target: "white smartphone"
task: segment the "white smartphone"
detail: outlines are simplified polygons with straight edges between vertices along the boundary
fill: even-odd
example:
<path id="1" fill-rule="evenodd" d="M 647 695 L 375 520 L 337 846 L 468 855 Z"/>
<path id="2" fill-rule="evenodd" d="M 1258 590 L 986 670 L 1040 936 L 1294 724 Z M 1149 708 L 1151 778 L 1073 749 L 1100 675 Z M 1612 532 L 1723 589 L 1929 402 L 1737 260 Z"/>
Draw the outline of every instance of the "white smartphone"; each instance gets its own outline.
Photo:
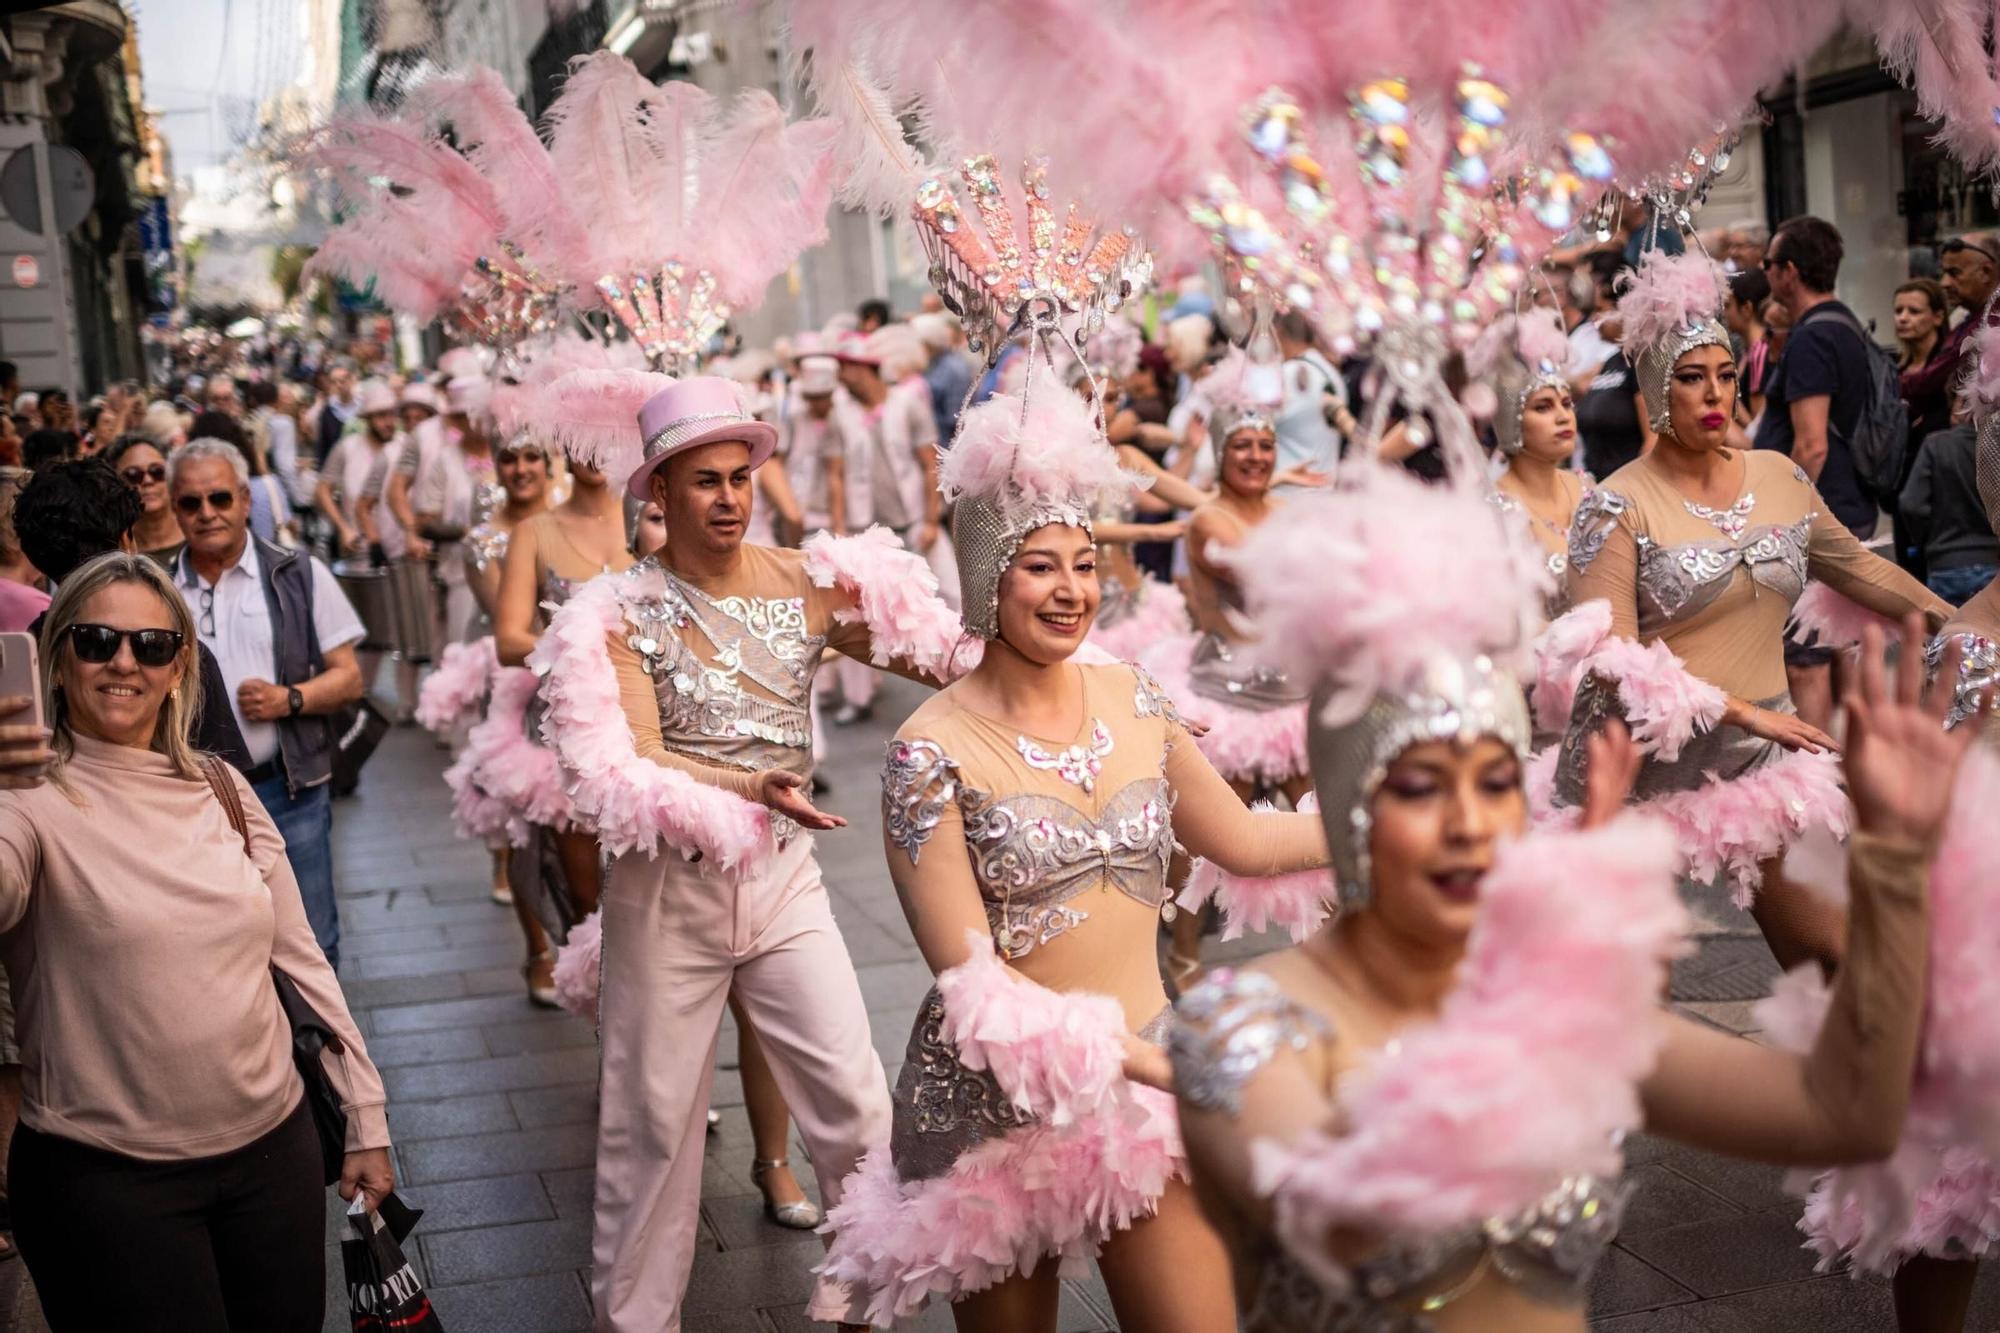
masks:
<path id="1" fill-rule="evenodd" d="M 38 660 L 38 649 L 35 636 L 25 632 L 0 633 L 0 696 L 26 696 L 32 701 L 30 712 L 7 718 L 1 725 L 46 725 Z"/>

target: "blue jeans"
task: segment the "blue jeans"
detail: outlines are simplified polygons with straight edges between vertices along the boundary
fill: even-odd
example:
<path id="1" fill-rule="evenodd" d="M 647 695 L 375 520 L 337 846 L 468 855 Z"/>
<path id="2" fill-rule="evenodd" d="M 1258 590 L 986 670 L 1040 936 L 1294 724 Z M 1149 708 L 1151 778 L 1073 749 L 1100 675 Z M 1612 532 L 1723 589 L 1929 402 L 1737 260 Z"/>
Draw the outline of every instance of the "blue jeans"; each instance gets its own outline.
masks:
<path id="1" fill-rule="evenodd" d="M 1926 583 L 1932 592 L 1957 606 L 1961 605 L 1986 587 L 1995 577 L 1997 567 L 1991 563 L 1930 570 Z"/>
<path id="2" fill-rule="evenodd" d="M 283 837 L 290 866 L 294 872 L 309 924 L 331 967 L 338 965 L 339 928 L 330 840 L 332 809 L 330 784 L 324 783 L 302 790 L 295 797 L 288 792 L 286 778 L 282 775 L 255 784 L 253 790 Z"/>

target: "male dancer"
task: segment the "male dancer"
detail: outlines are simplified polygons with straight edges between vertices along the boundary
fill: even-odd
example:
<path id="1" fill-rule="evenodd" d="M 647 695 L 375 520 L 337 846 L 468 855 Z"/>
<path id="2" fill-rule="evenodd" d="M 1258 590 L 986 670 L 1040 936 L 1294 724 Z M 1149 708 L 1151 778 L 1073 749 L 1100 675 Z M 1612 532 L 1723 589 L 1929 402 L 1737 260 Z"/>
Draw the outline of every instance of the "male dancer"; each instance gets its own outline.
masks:
<path id="1" fill-rule="evenodd" d="M 857 607 L 848 592 L 814 586 L 802 552 L 746 544 L 754 470 L 774 452 L 775 430 L 745 415 L 729 382 L 703 376 L 680 382 L 651 399 L 640 414 L 645 456 L 628 489 L 662 507 L 669 539 L 657 554 L 621 576 L 625 623 L 608 638 L 619 694 L 637 755 L 769 808 L 772 845 L 761 869 L 732 878 L 701 858 L 628 851 L 614 862 L 603 895 L 605 953 L 600 1002 L 602 1073 L 596 1184 L 593 1293 L 599 1330 L 638 1333 L 675 1331 L 693 1255 L 713 1054 L 726 1000 L 733 986 L 806 1140 L 825 1205 L 838 1202 L 841 1182 L 864 1152 L 887 1139 L 891 1105 L 853 966 L 831 913 L 810 833 L 845 823 L 811 805 L 808 703 L 823 647 L 866 661 L 872 644 L 865 624 L 836 624 L 836 614 Z M 837 1284 L 821 1283 L 807 1310 L 815 1320 L 864 1322 L 861 1304 Z"/>

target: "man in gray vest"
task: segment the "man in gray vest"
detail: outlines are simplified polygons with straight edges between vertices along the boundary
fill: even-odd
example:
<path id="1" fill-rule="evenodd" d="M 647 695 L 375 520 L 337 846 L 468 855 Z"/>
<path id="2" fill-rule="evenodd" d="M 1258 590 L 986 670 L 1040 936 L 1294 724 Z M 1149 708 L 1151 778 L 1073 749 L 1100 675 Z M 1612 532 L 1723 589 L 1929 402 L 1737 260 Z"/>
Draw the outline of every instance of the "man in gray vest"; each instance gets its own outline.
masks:
<path id="1" fill-rule="evenodd" d="M 362 681 L 354 648 L 364 629 L 327 567 L 308 555 L 256 540 L 250 535 L 248 462 L 234 446 L 216 439 L 196 439 L 172 454 L 170 484 L 175 513 L 188 544 L 175 561 L 174 578 L 194 612 L 199 640 L 213 652 L 221 668 L 252 764 L 244 773 L 283 837 L 310 923 L 330 963 L 337 966 L 339 932 L 332 873 L 330 784 L 336 739 L 329 715 L 362 695 Z"/>

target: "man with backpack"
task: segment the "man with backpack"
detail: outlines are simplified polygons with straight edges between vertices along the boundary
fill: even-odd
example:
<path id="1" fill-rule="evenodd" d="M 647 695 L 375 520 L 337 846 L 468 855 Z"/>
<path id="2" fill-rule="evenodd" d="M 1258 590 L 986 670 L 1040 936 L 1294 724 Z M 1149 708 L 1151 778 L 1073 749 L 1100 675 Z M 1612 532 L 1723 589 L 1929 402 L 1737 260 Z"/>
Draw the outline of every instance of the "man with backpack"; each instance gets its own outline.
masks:
<path id="1" fill-rule="evenodd" d="M 1908 429 L 1893 357 L 1874 342 L 1852 310 L 1832 295 L 1844 249 L 1838 229 L 1818 217 L 1804 216 L 1786 221 L 1771 238 L 1762 264 L 1774 298 L 1790 312 L 1794 324 L 1766 386 L 1766 406 L 1756 433 L 1755 447 L 1787 453 L 1816 485 L 1831 513 L 1864 541 L 1874 535 L 1881 503 L 1893 503 L 1903 478 Z"/>

